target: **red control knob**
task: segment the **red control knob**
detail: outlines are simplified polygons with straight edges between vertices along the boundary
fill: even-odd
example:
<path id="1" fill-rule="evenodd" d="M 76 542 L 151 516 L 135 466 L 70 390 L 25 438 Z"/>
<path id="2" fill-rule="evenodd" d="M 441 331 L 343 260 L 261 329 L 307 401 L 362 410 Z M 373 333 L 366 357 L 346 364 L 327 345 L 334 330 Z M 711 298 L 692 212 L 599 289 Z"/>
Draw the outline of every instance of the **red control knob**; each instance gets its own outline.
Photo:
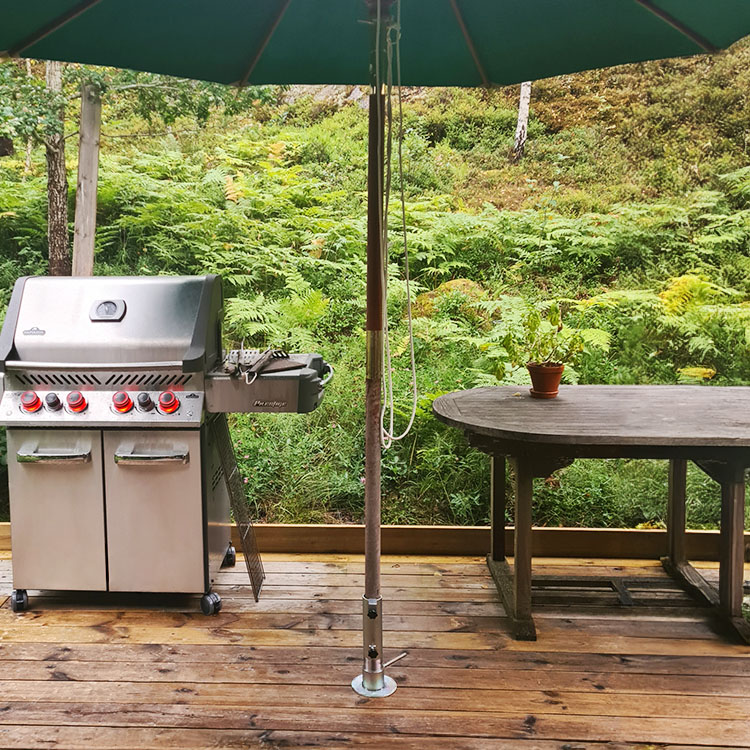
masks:
<path id="1" fill-rule="evenodd" d="M 121 391 L 114 394 L 113 399 L 113 406 L 115 410 L 121 413 L 128 413 L 133 407 L 133 401 L 127 392 Z"/>
<path id="2" fill-rule="evenodd" d="M 37 411 L 42 407 L 42 402 L 38 395 L 33 391 L 26 391 L 21 396 L 20 402 L 23 410 L 32 413 Z"/>
<path id="3" fill-rule="evenodd" d="M 83 412 L 87 407 L 87 402 L 81 393 L 77 391 L 74 391 L 69 393 L 66 399 L 68 407 L 71 411 L 76 413 Z"/>
<path id="4" fill-rule="evenodd" d="M 169 391 L 165 391 L 159 395 L 159 407 L 162 412 L 170 414 L 176 411 L 181 404 L 173 392 Z"/>

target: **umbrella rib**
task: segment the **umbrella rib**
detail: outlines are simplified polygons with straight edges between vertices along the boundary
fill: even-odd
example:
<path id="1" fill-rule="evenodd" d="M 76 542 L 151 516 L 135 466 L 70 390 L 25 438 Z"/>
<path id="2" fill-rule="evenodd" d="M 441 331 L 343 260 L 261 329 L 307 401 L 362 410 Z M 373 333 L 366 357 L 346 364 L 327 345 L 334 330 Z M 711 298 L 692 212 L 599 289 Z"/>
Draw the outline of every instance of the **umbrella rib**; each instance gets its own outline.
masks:
<path id="1" fill-rule="evenodd" d="M 284 1 L 262 41 L 260 46 L 256 54 L 248 68 L 238 83 L 240 89 L 245 86 L 257 65 L 273 35 L 284 16 L 290 4 L 291 0 L 284 0 Z"/>
<path id="2" fill-rule="evenodd" d="M 473 41 L 470 35 L 458 5 L 457 0 L 449 0 L 468 48 L 471 54 L 483 84 L 486 88 L 490 86 L 490 82 Z"/>
<path id="3" fill-rule="evenodd" d="M 664 10 L 655 5 L 651 0 L 636 0 L 634 1 L 681 33 L 708 53 L 715 53 L 720 50 L 704 37 L 676 18 Z"/>
<path id="4" fill-rule="evenodd" d="M 6 54 L 9 57 L 15 57 L 30 47 L 57 31 L 68 23 L 81 15 L 95 5 L 102 1 L 100 0 L 84 0 L 60 16 L 38 29 L 21 42 L 8 50 Z"/>

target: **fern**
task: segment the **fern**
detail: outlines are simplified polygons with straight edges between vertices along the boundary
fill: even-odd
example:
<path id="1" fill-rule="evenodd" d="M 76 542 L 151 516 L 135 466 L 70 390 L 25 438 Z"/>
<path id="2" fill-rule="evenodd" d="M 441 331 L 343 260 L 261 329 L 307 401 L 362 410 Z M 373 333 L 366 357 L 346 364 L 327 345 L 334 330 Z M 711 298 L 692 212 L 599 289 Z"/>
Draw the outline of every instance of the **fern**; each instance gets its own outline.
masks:
<path id="1" fill-rule="evenodd" d="M 277 302 L 267 299 L 261 294 L 253 299 L 230 298 L 225 301 L 225 324 L 232 337 L 236 340 L 247 340 L 249 345 L 261 345 L 270 340 L 274 340 L 282 336 L 282 330 L 278 323 L 280 308 Z"/>
<path id="2" fill-rule="evenodd" d="M 665 290 L 659 294 L 667 314 L 672 315 L 682 314 L 692 307 L 702 306 L 721 298 L 738 293 L 729 289 L 724 289 L 702 276 L 694 274 L 687 274 L 680 277 L 671 279 Z"/>
<path id="3" fill-rule="evenodd" d="M 719 177 L 726 187 L 728 193 L 744 205 L 750 204 L 750 165 L 729 173 L 724 174 Z"/>

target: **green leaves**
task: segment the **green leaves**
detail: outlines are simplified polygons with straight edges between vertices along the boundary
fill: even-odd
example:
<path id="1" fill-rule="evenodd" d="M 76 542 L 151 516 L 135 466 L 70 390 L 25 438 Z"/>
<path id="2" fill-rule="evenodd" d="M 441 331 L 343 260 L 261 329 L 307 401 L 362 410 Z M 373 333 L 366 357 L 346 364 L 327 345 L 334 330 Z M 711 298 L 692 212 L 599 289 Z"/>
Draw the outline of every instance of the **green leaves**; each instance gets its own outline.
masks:
<path id="1" fill-rule="evenodd" d="M 47 89 L 44 77 L 29 76 L 21 61 L 0 62 L 0 135 L 14 139 L 32 140 L 38 143 L 50 136 L 62 133 L 62 125 L 59 114 L 61 108 L 65 103 L 65 96 L 54 93 Z"/>

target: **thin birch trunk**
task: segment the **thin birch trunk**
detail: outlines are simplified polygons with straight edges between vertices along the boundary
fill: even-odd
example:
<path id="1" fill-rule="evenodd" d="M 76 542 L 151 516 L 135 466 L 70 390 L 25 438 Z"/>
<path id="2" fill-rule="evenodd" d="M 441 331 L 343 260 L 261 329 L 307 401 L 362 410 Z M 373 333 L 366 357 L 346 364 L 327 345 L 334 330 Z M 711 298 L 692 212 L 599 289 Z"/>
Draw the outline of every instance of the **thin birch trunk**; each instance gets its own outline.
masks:
<path id="1" fill-rule="evenodd" d="M 518 163 L 523 157 L 528 134 L 528 124 L 532 82 L 528 81 L 521 84 L 517 126 L 516 130 L 514 147 L 511 154 L 511 163 Z"/>

